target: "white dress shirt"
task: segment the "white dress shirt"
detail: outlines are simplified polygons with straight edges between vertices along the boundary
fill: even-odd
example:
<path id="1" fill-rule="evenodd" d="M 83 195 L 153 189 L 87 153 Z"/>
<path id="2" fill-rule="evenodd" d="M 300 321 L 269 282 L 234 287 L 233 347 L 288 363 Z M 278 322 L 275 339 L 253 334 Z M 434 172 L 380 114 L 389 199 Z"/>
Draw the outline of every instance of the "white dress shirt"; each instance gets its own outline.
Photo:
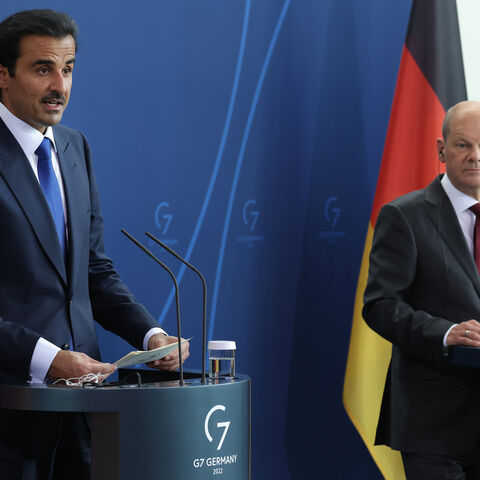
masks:
<path id="1" fill-rule="evenodd" d="M 35 152 L 45 137 L 51 139 L 51 156 L 53 168 L 59 185 L 63 206 L 65 225 L 67 216 L 64 187 L 52 128 L 48 126 L 44 134 L 15 116 L 0 102 L 0 117 L 15 138 L 25 154 L 32 169 L 38 181 L 38 172 L 37 170 L 38 158 Z M 40 338 L 37 342 L 31 359 L 30 368 L 31 383 L 43 383 L 52 362 L 60 348 L 43 338 Z M 143 345 L 144 350 L 148 350 L 148 342 L 151 336 L 157 333 L 161 333 L 166 334 L 164 330 L 159 327 L 154 327 L 148 331 L 144 338 Z M 67 249 L 68 247 L 68 229 L 66 229 Z"/>
<path id="2" fill-rule="evenodd" d="M 460 191 L 451 183 L 446 173 L 445 173 L 441 181 L 441 183 L 454 209 L 469 249 L 473 257 L 474 251 L 474 246 L 473 242 L 475 221 L 476 219 L 475 215 L 469 208 L 479 202 L 475 198 L 471 197 Z M 455 326 L 457 324 L 451 326 L 444 335 L 443 342 L 445 348 L 447 345 L 446 340 L 449 333 Z"/>

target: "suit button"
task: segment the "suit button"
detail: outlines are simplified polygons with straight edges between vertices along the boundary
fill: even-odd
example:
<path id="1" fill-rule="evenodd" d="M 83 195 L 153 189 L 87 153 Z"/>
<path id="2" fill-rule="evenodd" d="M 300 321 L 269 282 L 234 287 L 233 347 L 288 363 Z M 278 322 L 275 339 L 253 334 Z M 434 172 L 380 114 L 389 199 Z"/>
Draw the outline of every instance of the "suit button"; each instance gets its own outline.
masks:
<path id="1" fill-rule="evenodd" d="M 70 346 L 67 342 L 66 344 L 62 345 L 61 349 L 64 350 L 70 350 Z"/>

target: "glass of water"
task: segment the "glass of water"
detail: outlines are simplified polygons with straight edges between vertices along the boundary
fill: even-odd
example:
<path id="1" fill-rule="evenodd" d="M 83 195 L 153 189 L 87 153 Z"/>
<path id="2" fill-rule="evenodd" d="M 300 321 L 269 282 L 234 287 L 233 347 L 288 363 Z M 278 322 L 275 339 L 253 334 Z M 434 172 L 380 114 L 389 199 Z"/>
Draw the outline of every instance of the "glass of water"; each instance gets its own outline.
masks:
<path id="1" fill-rule="evenodd" d="M 213 379 L 227 377 L 235 377 L 235 361 L 236 345 L 235 341 L 213 340 L 208 342 L 209 358 L 209 377 Z"/>

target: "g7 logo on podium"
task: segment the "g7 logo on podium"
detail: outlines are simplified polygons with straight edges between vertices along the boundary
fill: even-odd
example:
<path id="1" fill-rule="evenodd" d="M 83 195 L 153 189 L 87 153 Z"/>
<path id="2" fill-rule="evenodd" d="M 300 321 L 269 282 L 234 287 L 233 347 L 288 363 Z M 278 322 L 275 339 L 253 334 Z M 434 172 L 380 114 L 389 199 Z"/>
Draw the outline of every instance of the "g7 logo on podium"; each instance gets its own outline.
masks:
<path id="1" fill-rule="evenodd" d="M 219 410 L 225 412 L 226 407 L 222 405 L 216 405 L 210 409 L 206 416 L 204 426 L 205 434 L 209 442 L 213 442 L 213 438 L 210 433 L 209 428 L 210 416 L 211 418 L 212 414 Z M 225 422 L 217 422 L 216 427 L 220 429 L 220 427 L 224 429 L 223 433 L 217 447 L 217 450 L 220 450 L 226 437 L 230 425 L 230 421 Z"/>

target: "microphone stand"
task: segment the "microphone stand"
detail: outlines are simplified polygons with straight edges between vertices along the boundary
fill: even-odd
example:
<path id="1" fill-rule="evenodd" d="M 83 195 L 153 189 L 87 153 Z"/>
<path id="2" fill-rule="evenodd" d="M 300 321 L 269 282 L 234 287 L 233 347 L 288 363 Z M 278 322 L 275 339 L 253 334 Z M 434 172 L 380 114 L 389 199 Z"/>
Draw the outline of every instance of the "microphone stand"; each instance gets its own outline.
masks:
<path id="1" fill-rule="evenodd" d="M 167 245 L 152 234 L 148 232 L 144 233 L 151 239 L 170 253 L 196 273 L 200 278 L 202 282 L 203 286 L 203 326 L 202 349 L 202 378 L 201 383 L 204 384 L 206 383 L 206 367 L 205 363 L 206 353 L 206 319 L 207 297 L 207 287 L 206 282 L 204 277 L 199 270 L 183 258 L 176 252 Z"/>
<path id="2" fill-rule="evenodd" d="M 179 293 L 178 284 L 176 279 L 172 271 L 151 252 L 142 244 L 131 235 L 124 229 L 122 227 L 121 232 L 141 249 L 145 253 L 160 265 L 163 269 L 167 271 L 171 277 L 174 283 L 175 287 L 176 300 L 177 314 L 177 325 L 178 343 L 178 347 L 180 367 L 180 386 L 184 386 L 183 363 L 182 359 L 181 340 L 180 310 L 179 297 Z"/>

